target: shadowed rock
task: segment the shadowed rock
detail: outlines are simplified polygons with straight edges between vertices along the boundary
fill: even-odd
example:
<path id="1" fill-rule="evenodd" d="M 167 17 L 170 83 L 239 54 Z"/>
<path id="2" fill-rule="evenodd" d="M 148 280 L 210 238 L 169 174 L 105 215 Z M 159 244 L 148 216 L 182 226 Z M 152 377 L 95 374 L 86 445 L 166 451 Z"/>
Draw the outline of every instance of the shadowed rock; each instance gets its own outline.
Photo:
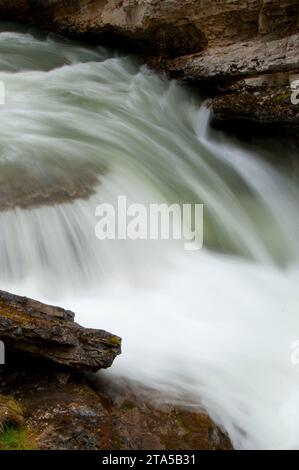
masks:
<path id="1" fill-rule="evenodd" d="M 22 297 L 17 296 L 0 291 L 0 338 L 4 343 L 7 350 L 32 356 L 79 370 L 87 370 L 94 371 L 111 366 L 115 358 L 121 351 L 121 338 L 104 331 L 84 328 L 74 322 L 74 313 L 59 308 L 47 305 Z"/>
<path id="2" fill-rule="evenodd" d="M 218 427 L 202 409 L 185 408 L 167 402 L 168 397 L 157 391 L 147 389 L 141 384 L 118 379 L 108 380 L 101 375 L 85 374 L 85 377 L 71 370 L 67 371 L 61 366 L 56 366 L 45 369 L 37 359 L 28 360 L 17 355 L 9 358 L 6 367 L 0 368 L 0 405 L 6 417 L 6 421 L 14 424 L 15 432 L 21 429 L 23 433 L 24 449 L 53 450 L 141 450 L 231 450 L 232 445 L 226 433 Z M 0 450 L 8 448 L 0 430 Z"/>

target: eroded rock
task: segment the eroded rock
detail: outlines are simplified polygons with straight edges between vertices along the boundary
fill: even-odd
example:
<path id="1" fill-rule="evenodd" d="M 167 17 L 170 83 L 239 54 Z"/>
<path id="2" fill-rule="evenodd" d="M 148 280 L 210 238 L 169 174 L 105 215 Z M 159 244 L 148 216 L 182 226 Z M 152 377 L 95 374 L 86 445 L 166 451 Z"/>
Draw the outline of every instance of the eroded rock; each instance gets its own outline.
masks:
<path id="1" fill-rule="evenodd" d="M 16 426 L 22 426 L 23 432 L 30 444 L 34 443 L 36 449 L 49 450 L 147 450 L 230 450 L 232 446 L 228 436 L 202 411 L 195 412 L 177 405 L 167 404 L 167 398 L 152 390 L 145 389 L 141 384 L 98 377 L 91 375 L 84 377 L 58 366 L 44 369 L 42 361 L 32 360 L 20 361 L 20 355 L 8 358 L 7 366 L 0 368 L 0 394 L 10 394 L 23 410 L 24 422 Z"/>
<path id="2" fill-rule="evenodd" d="M 0 337 L 6 346 L 6 358 L 5 365 L 0 366 L 0 449 L 34 449 L 77 450 L 180 449 L 231 449 L 232 445 L 228 437 L 209 417 L 202 409 L 195 411 L 167 403 L 167 397 L 163 397 L 156 391 L 146 389 L 143 385 L 116 379 L 112 380 L 89 372 L 108 367 L 120 351 L 120 338 L 104 331 L 85 329 L 74 323 L 74 316 L 72 312 L 0 291 Z"/>
<path id="3" fill-rule="evenodd" d="M 22 297 L 17 296 L 0 291 L 0 340 L 4 342 L 6 350 L 21 353 L 43 359 L 53 363 L 60 364 L 79 370 L 89 370 L 94 371 L 111 366 L 115 358 L 121 351 L 121 339 L 105 331 L 84 328 L 74 322 L 74 314 L 57 307 L 47 305 Z"/>

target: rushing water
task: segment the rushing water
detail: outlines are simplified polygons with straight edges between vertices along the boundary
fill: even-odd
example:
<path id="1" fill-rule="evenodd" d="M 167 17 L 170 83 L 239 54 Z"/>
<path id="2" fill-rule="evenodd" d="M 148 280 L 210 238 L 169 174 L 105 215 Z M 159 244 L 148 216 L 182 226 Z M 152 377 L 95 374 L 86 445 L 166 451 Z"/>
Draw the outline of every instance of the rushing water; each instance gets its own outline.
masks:
<path id="1" fill-rule="evenodd" d="M 299 260 L 298 179 L 291 149 L 282 154 L 289 166 L 275 166 L 270 162 L 277 159 L 279 149 L 271 149 L 271 142 L 263 150 L 236 142 L 220 133 L 209 130 L 209 112 L 199 99 L 175 82 L 170 82 L 150 72 L 134 58 L 117 56 L 101 48 L 93 48 L 19 32 L 0 33 L 0 79 L 6 84 L 6 104 L 0 107 L 0 205 L 0 236 L 1 288 L 71 308 L 83 325 L 105 328 L 123 337 L 123 354 L 106 374 L 133 379 L 167 393 L 170 399 L 177 399 L 189 406 L 204 405 L 214 419 L 228 431 L 237 448 L 299 448 L 299 365 L 292 365 L 290 343 L 299 338 L 298 264 Z M 127 195 L 129 202 L 176 202 L 205 203 L 205 246 L 200 252 L 185 252 L 181 243 L 169 241 L 99 241 L 95 236 L 95 208 L 101 202 L 116 202 L 118 195 Z M 68 196 L 56 192 L 59 187 L 67 188 Z"/>

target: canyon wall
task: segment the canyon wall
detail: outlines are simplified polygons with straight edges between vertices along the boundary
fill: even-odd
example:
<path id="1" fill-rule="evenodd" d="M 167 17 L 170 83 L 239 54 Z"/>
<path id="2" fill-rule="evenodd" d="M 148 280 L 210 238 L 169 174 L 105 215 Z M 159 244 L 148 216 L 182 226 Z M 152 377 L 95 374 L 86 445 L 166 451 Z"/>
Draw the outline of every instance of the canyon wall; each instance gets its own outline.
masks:
<path id="1" fill-rule="evenodd" d="M 214 121 L 219 123 L 229 121 L 238 122 L 245 121 L 277 124 L 298 132 L 299 106 L 291 102 L 292 86 L 299 77 L 299 0 L 73 0 L 22 0 L 17 2 L 10 0 L 1 0 L 0 9 L 1 17 L 20 20 L 36 24 L 46 29 L 78 37 L 115 47 L 125 48 L 141 53 L 152 67 L 168 72 L 169 76 L 206 88 L 213 99 Z"/>

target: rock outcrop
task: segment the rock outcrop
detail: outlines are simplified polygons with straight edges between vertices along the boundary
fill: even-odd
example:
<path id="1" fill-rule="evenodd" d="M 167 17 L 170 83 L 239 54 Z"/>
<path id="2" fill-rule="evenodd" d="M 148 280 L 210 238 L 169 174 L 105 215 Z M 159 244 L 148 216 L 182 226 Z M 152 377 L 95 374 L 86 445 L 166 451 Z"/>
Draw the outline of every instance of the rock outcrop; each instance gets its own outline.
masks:
<path id="1" fill-rule="evenodd" d="M 5 424 L 0 432 L 0 449 L 76 450 L 200 450 L 230 450 L 232 446 L 228 436 L 214 424 L 208 415 L 200 411 L 196 412 L 166 403 L 167 397 L 156 396 L 154 391 L 143 389 L 140 384 L 113 381 L 90 376 L 84 377 L 73 371 L 60 366 L 49 368 L 43 367 L 43 362 L 26 360 L 20 360 L 20 356 L 8 358 L 8 365 L 0 367 L 0 425 Z M 5 439 L 8 432 L 11 439 Z"/>
<path id="2" fill-rule="evenodd" d="M 24 20 L 48 29 L 117 47 L 125 47 L 143 54 L 150 65 L 167 72 L 171 76 L 206 88 L 213 98 L 214 121 L 219 124 L 229 121 L 260 122 L 268 124 L 277 124 L 298 133 L 299 123 L 299 106 L 291 102 L 291 85 L 299 76 L 299 0 L 162 0 L 78 0 L 71 2 L 67 0 L 22 0 L 17 3 L 11 0 L 1 0 L 0 13 L 2 17 Z"/>
<path id="3" fill-rule="evenodd" d="M 171 449 L 232 449 L 229 438 L 203 411 L 193 412 L 171 405 L 166 405 L 167 399 L 154 391 L 146 389 L 141 385 L 116 380 L 112 381 L 89 372 L 108 367 L 120 351 L 121 339 L 104 331 L 85 329 L 74 323 L 74 314 L 57 307 L 48 306 L 29 299 L 0 292 L 0 340 L 5 342 L 6 362 L 0 368 L 0 449 L 86 450 Z"/>
<path id="4" fill-rule="evenodd" d="M 111 366 L 115 358 L 121 351 L 121 339 L 105 331 L 83 328 L 74 322 L 74 314 L 57 307 L 50 306 L 22 297 L 17 296 L 0 291 L 0 340 L 3 341 L 7 350 L 24 354 L 49 361 L 56 364 L 61 364 L 75 369 L 95 371 Z"/>

